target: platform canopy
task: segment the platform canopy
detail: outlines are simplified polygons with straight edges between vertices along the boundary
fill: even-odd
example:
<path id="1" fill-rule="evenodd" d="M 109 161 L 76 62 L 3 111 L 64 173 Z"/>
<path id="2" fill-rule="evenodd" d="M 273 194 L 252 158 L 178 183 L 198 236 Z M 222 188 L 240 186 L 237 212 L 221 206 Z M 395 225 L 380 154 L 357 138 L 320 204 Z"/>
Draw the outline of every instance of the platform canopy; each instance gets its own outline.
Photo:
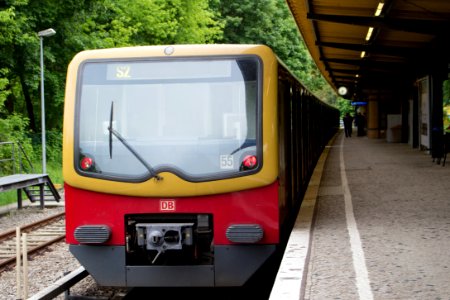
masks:
<path id="1" fill-rule="evenodd" d="M 443 68 L 447 71 L 450 54 L 450 0 L 286 0 L 308 48 L 320 71 L 336 91 L 342 86 L 347 88 L 348 92 L 345 98 L 359 100 L 371 93 L 378 92 L 390 93 L 400 86 L 409 85 L 422 76 Z"/>

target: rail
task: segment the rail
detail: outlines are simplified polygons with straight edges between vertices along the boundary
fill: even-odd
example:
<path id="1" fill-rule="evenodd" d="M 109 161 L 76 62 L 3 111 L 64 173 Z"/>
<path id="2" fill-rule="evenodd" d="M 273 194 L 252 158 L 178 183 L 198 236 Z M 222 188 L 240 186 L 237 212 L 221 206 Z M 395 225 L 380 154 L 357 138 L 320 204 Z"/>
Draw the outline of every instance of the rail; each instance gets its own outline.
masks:
<path id="1" fill-rule="evenodd" d="M 83 267 L 79 267 L 79 268 L 66 275 L 45 289 L 28 298 L 28 300 L 43 300 L 52 299 L 64 292 L 77 283 L 89 275 L 87 271 Z"/>
<path id="2" fill-rule="evenodd" d="M 65 239 L 64 222 L 65 213 L 61 213 L 27 225 L 20 227 L 20 232 L 29 233 L 29 241 L 28 254 L 32 254 L 45 248 L 52 244 Z M 16 230 L 10 230 L 0 234 L 0 274 L 7 267 L 15 264 L 16 260 L 16 254 L 14 246 L 14 239 L 16 236 Z M 51 225 L 56 223 L 59 228 L 52 228 L 46 231 L 45 230 L 45 226 Z M 37 234 L 37 238 L 33 240 L 33 236 L 32 232 L 36 232 L 37 230 L 41 230 Z"/>

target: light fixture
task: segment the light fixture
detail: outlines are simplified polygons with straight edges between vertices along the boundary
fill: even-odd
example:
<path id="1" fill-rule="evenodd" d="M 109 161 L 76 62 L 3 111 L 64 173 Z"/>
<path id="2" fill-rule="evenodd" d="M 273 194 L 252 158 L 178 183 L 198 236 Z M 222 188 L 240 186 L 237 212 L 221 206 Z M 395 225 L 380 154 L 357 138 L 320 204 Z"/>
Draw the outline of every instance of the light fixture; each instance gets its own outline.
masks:
<path id="1" fill-rule="evenodd" d="M 41 31 L 38 32 L 38 36 L 41 37 L 48 37 L 53 35 L 57 33 L 56 32 L 54 29 L 51 28 Z"/>
<path id="2" fill-rule="evenodd" d="M 379 16 L 381 15 L 382 10 L 384 6 L 384 3 L 382 2 L 380 2 L 377 7 L 376 11 L 374 15 L 378 17 Z"/>
<path id="3" fill-rule="evenodd" d="M 372 35 L 374 29 L 373 27 L 369 27 L 365 40 L 368 41 L 369 41 Z"/>
<path id="4" fill-rule="evenodd" d="M 379 2 L 377 6 L 376 10 L 374 14 L 377 17 L 381 15 L 382 10 L 384 6 L 384 4 L 383 2 Z M 371 38 L 374 30 L 374 27 L 369 27 L 368 30 L 367 35 L 366 33 L 365 41 L 370 41 Z M 366 54 L 364 50 L 361 54 L 361 58 L 363 58 L 365 55 Z"/>

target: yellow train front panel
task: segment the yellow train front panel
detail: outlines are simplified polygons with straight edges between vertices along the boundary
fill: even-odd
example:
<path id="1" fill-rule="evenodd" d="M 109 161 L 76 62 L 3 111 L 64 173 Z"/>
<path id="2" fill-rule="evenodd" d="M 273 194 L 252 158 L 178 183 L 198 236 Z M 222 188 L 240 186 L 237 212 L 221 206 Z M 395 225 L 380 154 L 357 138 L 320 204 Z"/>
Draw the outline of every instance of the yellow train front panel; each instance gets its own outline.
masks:
<path id="1" fill-rule="evenodd" d="M 65 183 L 76 188 L 112 194 L 146 197 L 183 197 L 218 194 L 266 186 L 274 182 L 278 175 L 277 75 L 278 65 L 277 58 L 268 47 L 259 45 L 178 45 L 174 46 L 151 46 L 85 51 L 76 55 L 69 66 L 66 87 L 63 151 L 63 172 Z"/>

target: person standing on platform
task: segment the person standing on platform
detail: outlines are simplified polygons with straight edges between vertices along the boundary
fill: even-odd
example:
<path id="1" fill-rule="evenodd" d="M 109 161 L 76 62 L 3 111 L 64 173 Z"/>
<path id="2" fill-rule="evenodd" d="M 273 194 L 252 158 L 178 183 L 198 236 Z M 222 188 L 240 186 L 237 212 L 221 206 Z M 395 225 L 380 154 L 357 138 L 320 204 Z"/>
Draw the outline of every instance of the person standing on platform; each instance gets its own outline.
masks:
<path id="1" fill-rule="evenodd" d="M 352 133 L 352 128 L 353 118 L 349 113 L 345 113 L 347 114 L 343 117 L 344 129 L 346 138 L 347 137 L 351 137 Z"/>
<path id="2" fill-rule="evenodd" d="M 365 117 L 360 113 L 358 113 L 355 117 L 355 124 L 357 128 L 357 136 L 364 136 L 365 134 Z"/>

